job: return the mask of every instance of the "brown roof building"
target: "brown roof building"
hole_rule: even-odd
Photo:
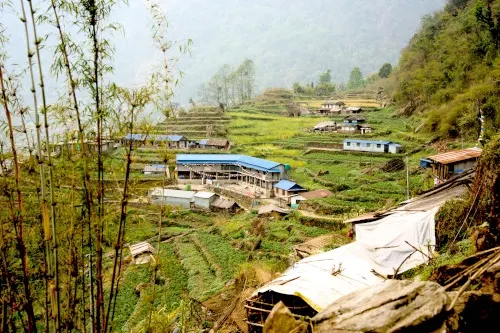
[[[461,173],[466,170],[474,167],[478,159],[482,152],[482,149],[475,147],[474,148],[470,148],[443,153],[430,156],[426,159],[421,159],[421,166],[426,167],[432,167],[433,172],[436,184],[448,179],[453,175]]]

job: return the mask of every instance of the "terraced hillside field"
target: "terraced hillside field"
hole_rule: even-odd
[[[411,177],[409,181],[411,192],[415,193],[431,185],[429,177],[426,172],[419,169],[419,158],[435,152],[431,147],[420,149],[422,145],[432,139],[432,135],[423,135],[414,131],[420,122],[410,118],[395,117],[391,108],[362,114],[374,129],[369,135],[329,133],[312,133],[311,128],[318,122],[328,120],[342,122],[344,117],[305,117],[293,118],[252,110],[245,111],[241,109],[227,113],[232,117],[228,127],[230,139],[234,143],[233,151],[292,165],[291,178],[310,190],[329,188],[335,195],[329,198],[316,200],[311,203],[314,210],[321,213],[337,215],[343,217],[390,206],[406,199],[406,170],[383,172],[379,168],[395,157],[406,158],[402,153],[398,155],[344,152],[340,148],[344,139],[351,138],[394,141],[404,145],[407,152],[412,152],[409,156]]]
[[[166,122],[157,124],[154,129],[157,134],[176,134],[183,135],[192,140],[207,138],[226,138],[227,134],[227,130],[226,127],[230,119],[219,108],[205,107],[197,107],[185,113],[180,114],[177,118],[171,118]]]

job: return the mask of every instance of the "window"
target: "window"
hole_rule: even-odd
[[[360,143],[356,143],[356,146],[359,147],[360,147]]]
[[[351,146],[351,143],[349,142],[346,143],[347,146]]]
[[[370,145],[372,144],[368,143],[365,145],[369,148],[372,146]]]
[[[381,148],[381,144],[377,144],[377,148]]]

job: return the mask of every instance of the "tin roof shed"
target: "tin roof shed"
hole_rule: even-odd
[[[475,147],[474,148],[470,148],[459,150],[452,151],[440,154],[436,154],[427,158],[432,161],[443,164],[448,164],[468,160],[472,159],[476,159],[482,154],[482,149]]]

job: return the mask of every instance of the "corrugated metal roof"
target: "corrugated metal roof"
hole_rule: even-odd
[[[351,111],[355,111],[362,110],[362,108],[360,107],[354,106],[350,106],[352,107],[348,107],[347,110]]]
[[[228,140],[224,139],[204,139],[200,141],[200,144],[212,146],[221,146],[223,147],[227,145],[228,144]],[[201,142],[203,141],[204,143]]]
[[[160,165],[156,164],[154,165],[146,165],[143,170],[145,172],[161,172],[165,171],[165,167],[164,165]]]
[[[461,150],[457,150],[435,155],[429,157],[427,158],[431,160],[443,164],[447,164],[466,160],[478,158],[482,153],[482,149],[475,147],[473,148],[469,148]]]
[[[288,211],[273,204],[268,205],[264,206],[258,209],[258,215],[268,214],[269,213],[276,212],[282,214],[287,214],[288,212]]]
[[[332,104],[337,105],[344,105],[346,104],[342,101],[338,100],[329,100],[331,101],[326,101],[322,104],[324,105],[328,105]]]
[[[286,190],[292,190],[305,191],[305,189],[296,183],[288,180],[282,180],[280,181],[273,186],[276,188]]]
[[[322,190],[317,190],[303,193],[300,195],[308,199],[324,198],[332,195],[334,194],[330,191],[325,189],[320,189]]]
[[[336,126],[336,122],[330,121],[324,121],[326,122],[321,122],[315,125],[314,128],[319,128],[330,127],[334,127]]]
[[[142,134],[131,134],[129,133],[123,138],[127,140],[139,141],[143,141],[147,139],[149,140],[158,141],[168,141],[175,142],[183,140],[187,140],[184,136],[180,135],[164,135],[148,134],[150,135]]]
[[[351,139],[347,139],[343,141],[346,142],[363,143],[377,144],[381,144],[385,145],[388,144],[393,144],[392,142],[388,141],[383,141],[367,140]]]
[[[234,201],[227,199],[221,198],[216,199],[211,205],[211,206],[218,208],[225,209],[229,209],[233,207],[235,205],[237,205],[238,204]]]
[[[275,162],[244,155],[226,154],[178,154],[176,157],[177,164],[232,164],[264,171],[271,172],[280,172],[280,170],[275,168],[283,164]]]
[[[165,197],[184,198],[191,199],[196,193],[197,192],[191,191],[176,190],[168,189],[163,189],[163,196]],[[151,193],[151,195],[156,196],[161,196],[162,194],[162,188],[155,188]]]
[[[156,250],[152,245],[147,242],[141,242],[139,243],[133,244],[129,246],[131,254],[134,257],[141,254],[149,252],[150,253],[154,253],[157,251]]]
[[[212,192],[208,192],[200,191],[201,192],[197,192],[194,196],[196,198],[200,198],[207,199],[212,197],[216,194]]]

